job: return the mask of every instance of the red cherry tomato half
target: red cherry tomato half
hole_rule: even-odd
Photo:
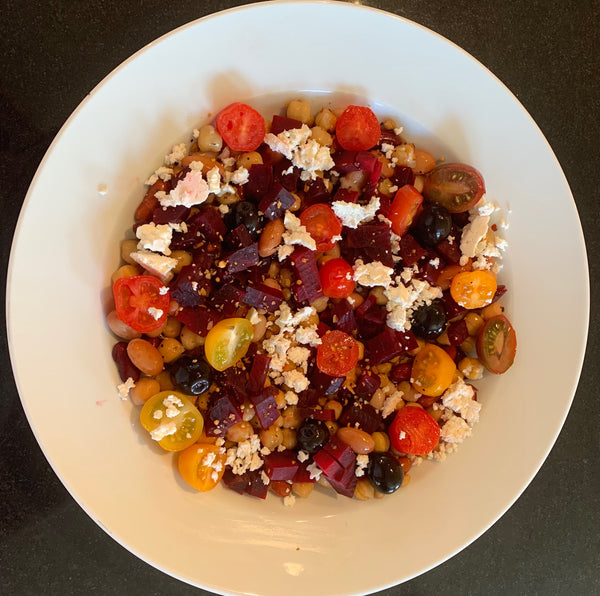
[[[116,279],[113,286],[113,291],[117,316],[123,322],[139,333],[149,333],[160,328],[165,322],[170,301],[169,293],[161,281],[152,276],[144,275]]]
[[[423,197],[413,185],[403,185],[397,192],[392,203],[388,217],[390,219],[392,230],[396,235],[401,236],[406,232],[412,223],[423,201]]]
[[[340,234],[342,230],[342,224],[329,205],[316,203],[310,206],[303,211],[300,215],[301,225],[305,226],[307,231],[316,243],[316,251],[325,252],[330,250],[335,246],[336,240],[334,238]]]
[[[349,263],[342,258],[334,258],[327,261],[319,270],[319,276],[323,292],[325,296],[333,298],[347,298],[354,291],[355,285],[353,278],[353,270]]]
[[[355,151],[371,149],[379,140],[381,136],[381,129],[376,116],[368,107],[351,105],[347,107],[337,121],[335,130],[337,141],[343,149]]]
[[[424,183],[423,194],[427,200],[440,204],[451,213],[458,213],[466,211],[473,207],[481,198],[485,191],[485,184],[482,176],[476,169],[468,165],[459,163],[445,163],[434,168],[427,176]]]
[[[317,367],[324,373],[333,377],[340,377],[344,376],[354,369],[359,359],[359,349],[358,342],[349,335],[341,331],[335,330],[326,333],[322,338],[322,343],[318,346],[317,353]]]
[[[515,331],[508,319],[503,315],[499,315],[486,321],[477,338],[476,345],[477,354],[479,359],[484,365],[489,372],[496,374],[503,374],[513,364],[516,353],[517,341]]]
[[[406,406],[398,411],[389,429],[389,435],[392,446],[398,451],[402,453],[420,455],[424,455],[431,452],[439,442],[440,434],[440,428],[437,422],[423,409],[419,407],[410,406]]]
[[[264,119],[261,114],[248,105],[238,102],[230,105],[223,109],[218,115],[216,119],[216,126],[219,133],[227,145],[232,149],[236,151],[255,151],[263,141],[266,132]]]

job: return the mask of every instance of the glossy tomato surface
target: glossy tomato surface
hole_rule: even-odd
[[[503,315],[499,315],[486,321],[477,338],[476,345],[477,354],[479,359],[490,373],[501,374],[507,371],[512,365],[516,355],[517,341],[515,331],[508,319]]]
[[[427,176],[424,183],[423,194],[427,200],[440,204],[450,213],[461,213],[469,210],[479,201],[485,192],[485,185],[482,175],[474,167],[460,163],[448,163],[437,166]]]
[[[152,276],[145,275],[118,278],[113,285],[113,290],[116,312],[119,319],[133,329],[141,333],[150,333],[161,328],[167,317],[170,298],[168,290],[160,280]]]
[[[438,444],[440,436],[440,428],[437,422],[423,409],[419,407],[406,406],[398,411],[389,429],[389,435],[392,446],[398,451],[402,453],[418,455],[424,455],[431,452]]]
[[[381,137],[381,129],[376,116],[371,109],[365,106],[351,106],[346,108],[337,121],[335,130],[337,140],[342,148],[355,151],[371,149],[378,142]]]
[[[359,349],[358,342],[349,335],[341,331],[335,330],[326,333],[322,338],[322,343],[318,346],[317,353],[317,366],[324,373],[333,377],[342,377],[349,373],[357,364],[359,357]]]
[[[353,269],[345,259],[341,258],[334,258],[325,262],[319,271],[319,276],[323,293],[325,296],[333,298],[347,298],[355,290],[355,282],[353,278]]]
[[[316,243],[316,251],[325,252],[331,250],[335,245],[342,230],[342,223],[329,205],[325,204],[317,203],[306,208],[300,215],[301,224],[306,227],[307,231]]]
[[[265,136],[265,124],[264,119],[259,112],[246,104],[238,102],[229,105],[219,113],[216,119],[216,126],[218,131],[227,145],[232,149],[236,151],[252,151],[258,148],[263,141]]]

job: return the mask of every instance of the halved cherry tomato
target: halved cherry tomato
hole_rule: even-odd
[[[476,169],[468,165],[459,163],[446,163],[438,166],[431,171],[424,180],[423,195],[427,200],[441,204],[451,213],[460,213],[468,210],[480,200],[485,191],[485,184],[482,176]]]
[[[113,285],[113,292],[117,317],[124,323],[139,333],[149,333],[161,328],[167,317],[170,298],[168,290],[160,280],[152,276],[146,275],[118,278]]]
[[[456,369],[456,365],[449,355],[440,347],[436,345],[428,343],[419,350],[413,362],[411,372],[411,382],[414,388],[419,392],[427,396],[436,397],[442,395],[451,384]]]
[[[322,342],[317,349],[317,367],[326,374],[335,377],[340,377],[344,376],[354,369],[359,359],[359,347],[357,341],[347,334],[341,331],[335,330],[326,333],[322,338]]]
[[[183,478],[189,485],[198,490],[204,492],[211,490],[217,486],[221,479],[225,470],[226,454],[221,452],[220,448],[213,444],[196,443],[180,452],[178,459],[178,468],[180,473]]]
[[[218,131],[227,145],[234,151],[253,151],[263,142],[266,132],[264,119],[261,114],[246,104],[238,102],[230,105],[223,109],[218,115],[216,119],[216,126]]]
[[[351,105],[346,108],[337,121],[335,129],[337,141],[343,149],[355,151],[371,149],[379,140],[381,136],[381,129],[376,116],[368,107]]]
[[[469,258],[466,264],[462,266],[457,264],[448,265],[442,269],[435,283],[440,289],[444,291],[449,289],[453,278],[459,273],[472,270],[472,260]]]
[[[450,293],[455,302],[467,309],[472,309],[481,308],[491,303],[496,292],[497,286],[496,278],[492,273],[485,271],[471,271],[467,272],[461,272],[453,277],[450,288]]]
[[[392,230],[396,235],[401,236],[406,232],[412,223],[423,201],[423,197],[413,185],[405,185],[397,191],[391,206],[388,217],[391,222],[391,226]]]
[[[503,374],[513,364],[516,353],[517,341],[515,331],[508,319],[503,315],[499,315],[486,321],[477,338],[476,345],[477,354],[479,359],[489,372],[496,374]]]
[[[342,228],[342,224],[335,214],[333,210],[329,205],[316,203],[306,208],[300,215],[301,224],[306,227],[307,231],[316,243],[316,251],[325,252],[332,249],[338,241],[333,238],[340,235]]]
[[[236,364],[240,359],[244,357],[250,345],[254,332],[253,326],[248,319],[242,318],[228,318],[220,321],[209,331],[206,337],[204,347],[206,359],[211,366],[217,370],[222,371]]]
[[[164,449],[168,451],[181,451],[196,442],[202,433],[204,422],[202,415],[185,394],[174,391],[161,391],[146,401],[140,412],[140,420],[143,427],[150,432],[151,436]]]
[[[327,261],[319,270],[319,274],[322,290],[325,296],[333,298],[347,298],[354,290],[355,286],[355,282],[353,278],[353,270],[349,263],[342,258],[334,258]]]
[[[405,406],[398,411],[389,429],[389,435],[392,446],[398,451],[402,453],[418,455],[424,455],[429,453],[437,446],[440,436],[440,428],[437,422],[423,409],[419,407]]]

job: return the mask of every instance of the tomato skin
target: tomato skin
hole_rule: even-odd
[[[516,332],[507,318],[503,315],[499,315],[486,321],[479,333],[476,342],[476,350],[479,359],[488,371],[494,374],[501,374],[507,371],[513,364],[516,354],[517,343]]]
[[[347,298],[354,291],[355,285],[353,278],[353,270],[349,263],[343,258],[334,258],[327,261],[319,270],[319,276],[323,293],[325,296],[333,298]]]
[[[322,342],[317,349],[317,367],[324,373],[333,377],[340,377],[344,376],[354,369],[359,359],[359,349],[358,342],[349,335],[341,331],[336,330],[328,331],[322,338]]]
[[[415,218],[423,202],[423,196],[413,185],[405,185],[397,191],[391,206],[388,217],[392,223],[392,230],[396,235],[401,236],[407,231]]]
[[[434,168],[425,179],[423,190],[424,197],[428,200],[442,205],[451,213],[459,213],[467,211],[479,201],[485,192],[485,185],[482,175],[474,167],[460,163],[444,163]]]
[[[456,367],[455,363],[449,355],[440,347],[436,345],[428,343],[419,350],[413,362],[411,372],[411,383],[418,392],[431,397],[437,397],[443,394],[452,382]]]
[[[418,455],[424,455],[429,453],[437,446],[440,436],[440,428],[437,422],[423,409],[419,407],[405,406],[398,411],[389,429],[390,442],[395,450],[402,453]]]
[[[185,449],[197,441],[203,431],[204,421],[200,412],[184,394],[174,391],[162,391],[149,398],[142,407],[140,414],[140,421],[142,425],[164,450],[173,452]],[[160,433],[161,429],[169,429],[164,425],[171,425],[176,430],[167,434]]]
[[[113,285],[113,292],[117,317],[124,323],[139,333],[148,333],[160,329],[166,321],[170,299],[169,292],[164,290],[165,286],[159,279],[149,275],[140,275],[117,279]],[[149,312],[150,308],[156,309],[155,314],[162,310],[162,314],[156,318]]]
[[[204,492],[211,490],[218,485],[225,471],[226,454],[221,452],[220,448],[213,444],[196,443],[179,452],[178,463],[178,468],[181,475],[186,482],[192,487],[199,491]],[[211,459],[212,463],[208,464]]]
[[[244,318],[235,317],[221,320],[215,326],[211,328],[206,337],[204,347],[206,359],[211,366],[217,370],[222,371],[236,364],[240,359],[244,357],[250,345],[255,330],[249,320]]]
[[[349,105],[337,120],[335,129],[337,141],[343,149],[356,151],[371,149],[378,142],[381,137],[381,129],[376,116],[370,108],[363,106],[359,106]]]
[[[266,131],[264,119],[261,114],[246,104],[240,102],[236,102],[223,109],[218,115],[216,119],[216,126],[219,133],[225,142],[232,150],[239,151],[253,151],[258,148],[264,139]]]
[[[455,302],[461,306],[468,309],[474,309],[481,308],[491,303],[496,292],[497,284],[495,276],[487,271],[472,271],[468,272],[461,272],[453,277],[450,288],[450,293]]]
[[[342,228],[342,224],[330,206],[326,204],[316,203],[306,208],[300,215],[301,225],[305,226],[307,231],[315,241],[316,245],[316,250],[320,252],[326,252],[332,249],[338,241],[333,238],[340,235]]]

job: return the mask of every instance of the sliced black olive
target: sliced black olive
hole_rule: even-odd
[[[316,453],[318,451],[326,444],[330,436],[329,430],[324,422],[317,420],[308,419],[297,429],[297,442],[300,449],[310,454]]]
[[[447,321],[445,309],[441,300],[434,300],[431,304],[422,306],[412,313],[411,320],[411,331],[418,337],[425,339],[434,339],[438,337],[443,333]]]
[[[211,382],[211,373],[210,366],[202,359],[198,357],[185,355],[181,357],[174,362],[170,369],[170,375],[173,382],[180,389],[193,395],[200,395],[209,389]]]

